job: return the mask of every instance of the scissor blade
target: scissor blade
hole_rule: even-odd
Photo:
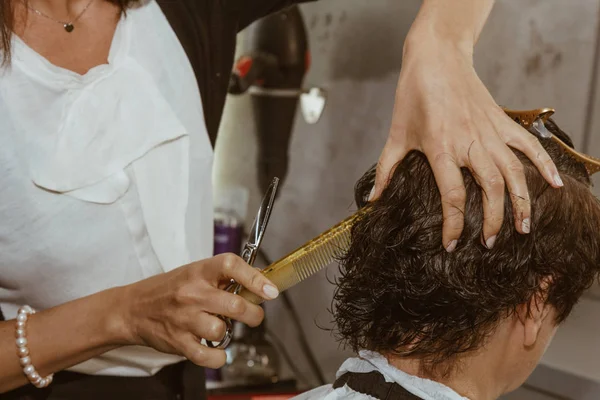
[[[277,191],[279,180],[276,176],[273,180],[264,196],[249,234],[248,244],[257,249],[260,245],[270,217]]]

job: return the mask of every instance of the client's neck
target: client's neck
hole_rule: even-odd
[[[420,359],[388,356],[388,360],[391,365],[408,374],[435,381],[449,387],[460,395],[472,400],[495,400],[505,392],[509,384],[502,374],[505,369],[504,357],[501,353],[493,354],[500,349],[494,346],[480,351],[473,355],[465,356],[450,364],[450,368],[441,368],[429,374],[423,372],[428,370]],[[446,375],[444,371],[449,371]]]

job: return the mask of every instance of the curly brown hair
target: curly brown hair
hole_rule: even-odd
[[[584,165],[570,157],[552,140],[540,139],[561,173],[565,187],[553,190],[523,153],[515,152],[524,165],[531,201],[531,234],[521,235],[515,229],[509,192],[505,193],[505,217],[494,247],[489,251],[482,243],[482,192],[471,173],[466,168],[462,171],[467,193],[464,230],[455,251],[448,254],[442,246],[442,208],[440,196],[430,165],[422,153],[413,150],[398,164],[389,185],[378,199],[365,209],[365,216],[353,226],[350,248],[341,261],[341,274],[334,294],[333,311],[337,334],[342,343],[356,351],[365,349],[393,355],[416,357],[431,368],[464,353],[479,349],[502,320],[513,314],[520,305],[527,304],[539,292],[543,279],[551,282],[544,294],[547,303],[555,308],[557,325],[567,317],[583,292],[591,286],[600,273],[600,204],[590,191],[590,180]],[[363,208],[374,182],[375,170],[371,169],[358,182],[355,191],[357,205]],[[552,121],[547,121],[548,129],[572,147],[572,140]]]

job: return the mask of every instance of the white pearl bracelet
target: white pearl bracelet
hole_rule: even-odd
[[[16,329],[15,333],[16,337],[17,354],[20,360],[24,373],[32,384],[38,388],[43,388],[47,386],[52,382],[53,374],[51,374],[43,379],[32,364],[29,354],[29,350],[27,345],[26,330],[27,321],[29,316],[36,312],[29,306],[26,305],[19,308],[16,320]]]

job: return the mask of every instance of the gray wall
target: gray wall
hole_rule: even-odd
[[[279,258],[348,215],[353,210],[352,193],[354,182],[378,157],[388,133],[404,38],[421,2],[413,0],[324,0],[301,7],[309,29],[313,63],[305,84],[325,87],[329,93],[327,109],[318,125],[310,126],[298,117],[290,151],[290,172],[275,209],[264,245],[271,258]],[[590,153],[600,155],[600,126],[600,120],[592,117],[600,114],[600,102],[595,99],[595,67],[599,0],[499,0],[483,33],[476,52],[476,69],[498,103],[513,108],[553,107],[557,109],[556,119],[573,137],[578,148],[585,145]],[[249,211],[254,213],[261,196],[256,189],[254,128],[247,97],[229,98],[217,150],[215,177],[217,185],[242,184],[251,189]],[[549,387],[547,376],[557,374],[581,387],[583,376],[589,385],[588,395],[600,396],[600,392],[591,380],[600,380],[600,365],[585,361],[590,346],[600,349],[600,337],[592,334],[598,326],[588,326],[585,322],[600,317],[600,305],[591,295],[576,323],[550,347],[548,364],[537,371],[535,385]],[[327,378],[332,380],[338,366],[348,354],[340,349],[329,332],[318,327],[331,327],[329,312],[332,288],[328,280],[335,277],[336,267],[332,267],[289,292],[302,317],[305,332]],[[297,346],[296,335],[281,302],[268,304],[267,316],[270,328],[287,344],[299,368],[310,378],[310,370]],[[572,353],[571,342],[583,334],[590,342],[577,342],[582,351]],[[243,50],[243,34],[239,42]],[[586,373],[590,368],[596,372]]]

